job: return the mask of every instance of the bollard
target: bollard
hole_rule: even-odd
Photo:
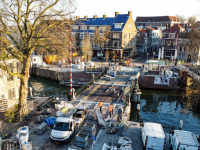
[[[182,130],[183,125],[183,121],[181,119],[179,125],[179,130]]]
[[[139,118],[140,108],[140,104],[137,104],[137,122],[139,122]]]

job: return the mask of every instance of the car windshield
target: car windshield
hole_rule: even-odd
[[[53,128],[55,130],[64,131],[68,131],[69,129],[69,123],[59,122],[55,122]]]

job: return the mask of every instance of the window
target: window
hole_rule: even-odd
[[[89,35],[89,39],[93,39],[94,35],[95,34],[91,33]]]
[[[114,41],[113,44],[114,47],[119,47],[119,42]]]
[[[80,39],[85,39],[85,33],[81,33],[80,35]]]
[[[14,88],[10,89],[8,89],[8,100],[14,99],[15,97],[15,95]]]
[[[74,25],[73,28],[74,29],[76,30],[79,29],[77,25]]]
[[[118,33],[113,33],[113,38],[120,38],[120,34]]]
[[[180,59],[182,59],[181,54],[179,52],[178,57]]]
[[[75,33],[73,31],[71,34],[71,38],[75,38]]]
[[[127,37],[127,33],[124,33],[124,37],[126,40]]]
[[[167,41],[167,46],[170,46],[171,44],[171,40],[167,40],[166,43]]]
[[[122,25],[120,24],[115,24],[115,28],[121,28]]]
[[[127,41],[124,41],[124,46],[127,46]]]
[[[180,47],[179,49],[180,53],[182,51],[182,47]]]
[[[133,34],[135,33],[132,33],[132,37],[133,39],[135,35]]]
[[[12,75],[8,74],[7,75],[7,82],[10,82],[14,80],[12,79],[14,79]],[[13,72],[13,64],[11,63],[10,62],[7,66],[10,71]]]
[[[173,41],[173,46],[176,46],[176,40]]]
[[[87,26],[86,25],[82,25],[81,28],[81,30],[87,30]]]
[[[95,26],[89,26],[89,30],[95,30]]]
[[[23,66],[21,62],[17,62],[17,73],[22,73],[22,68]]]
[[[171,38],[175,38],[175,34],[173,33],[169,33],[169,37]]]
[[[134,46],[134,41],[133,42],[132,40],[131,45]]]

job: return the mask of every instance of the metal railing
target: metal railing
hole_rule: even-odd
[[[185,65],[179,65],[174,68],[185,71],[188,71],[188,75],[192,78],[198,81],[199,83],[200,81],[200,80],[199,76],[195,73],[189,70],[189,68],[184,66]]]

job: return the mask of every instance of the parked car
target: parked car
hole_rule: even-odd
[[[166,139],[165,137],[165,133],[164,132],[161,124],[155,123],[145,122],[143,128],[142,126],[141,130],[143,145],[143,149],[146,150],[152,149],[153,150],[161,150],[165,149]]]
[[[197,136],[193,133],[188,131],[178,130],[174,130],[172,133],[172,135],[170,139],[170,144],[173,150],[199,150],[200,148],[199,141],[198,143]]]

